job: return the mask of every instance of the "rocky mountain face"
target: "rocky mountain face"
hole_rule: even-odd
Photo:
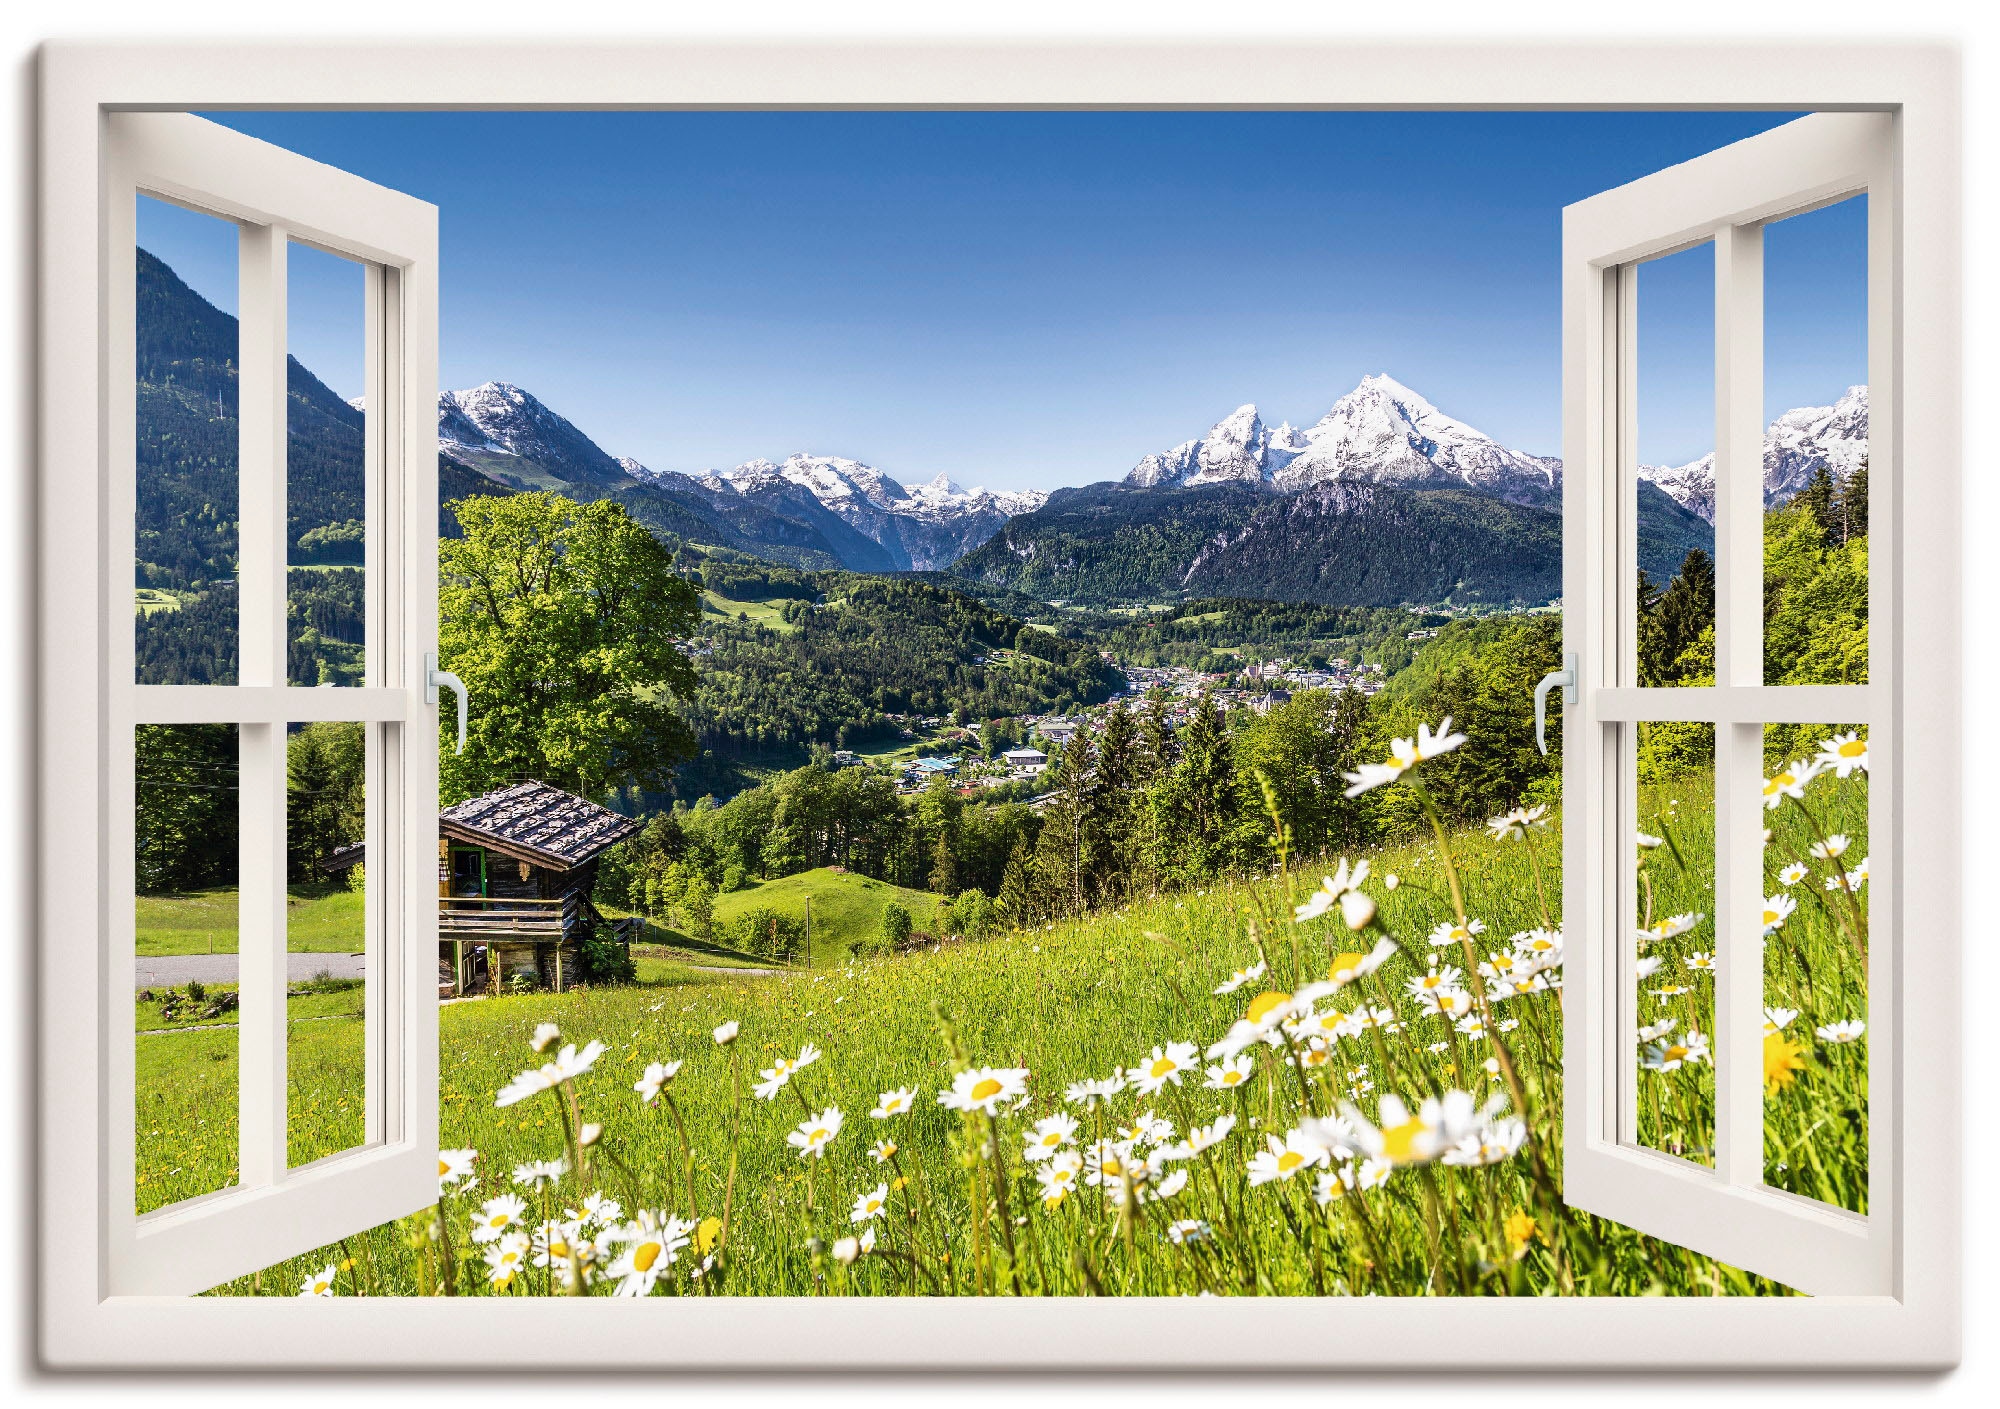
[[[613,458],[572,423],[517,386],[490,381],[476,388],[441,394],[439,412],[440,447],[454,458],[504,484],[518,489],[554,489],[592,499],[613,496],[656,530],[812,567],[841,567],[869,571],[930,570],[944,567],[983,541],[1013,514],[1039,507],[1045,496],[961,489],[942,475],[912,488],[857,460],[796,453],[781,463],[754,459],[728,471],[694,475],[650,469],[633,458]]]
[[[1852,386],[1831,406],[1794,408],[1780,416],[1766,429],[1762,459],[1765,508],[1769,509],[1790,499],[1808,484],[1818,469],[1826,467],[1837,481],[1844,480],[1868,457],[1868,387]],[[1713,452],[1681,466],[1639,466],[1638,475],[1712,525],[1715,514],[1715,458]]]
[[[1422,396],[1383,373],[1367,377],[1303,432],[1286,423],[1266,428],[1254,403],[1240,407],[1199,438],[1141,459],[1123,481],[1133,487],[1191,487],[1233,481],[1287,494],[1328,482],[1379,484],[1408,489],[1441,488],[1471,489],[1509,502],[1547,507],[1560,503],[1561,461],[1517,452],[1442,412]]]

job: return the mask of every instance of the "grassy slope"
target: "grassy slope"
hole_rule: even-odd
[[[972,1062],[1029,1067],[1032,1103],[1007,1117],[1008,1143],[1033,1119],[1059,1109],[1065,1084],[1133,1064],[1161,1040],[1212,1041],[1243,1008],[1246,994],[1210,995],[1219,978],[1256,957],[1244,924],[1248,910],[1280,911],[1296,894],[1226,885],[988,942],[774,978],[734,979],[660,965],[640,988],[498,998],[442,1010],[442,1142],[480,1150],[481,1198],[499,1189],[514,1164],[560,1151],[555,1109],[546,1099],[496,1111],[493,1091],[534,1059],[525,1042],[538,1021],[559,1022],[566,1040],[603,1039],[610,1050],[578,1084],[588,1113],[639,1180],[619,1197],[684,1208],[674,1124],[661,1110],[640,1108],[628,1088],[645,1061],[685,1059],[673,1092],[694,1138],[695,1209],[715,1208],[727,1169],[732,1054],[746,1075],[811,1041],[825,1053],[778,1102],[744,1106],[732,1291],[794,1295],[818,1288],[800,1248],[808,1233],[830,1240],[848,1232],[847,1203],[886,1176],[867,1154],[869,1142],[890,1133],[952,1231],[968,1221],[952,1145],[957,1121],[934,1102],[950,1071],[933,1004],[951,1023]],[[1801,1131],[1822,1129],[1853,1101],[1862,1047],[1833,1048],[1812,1038],[1810,1024],[1850,1015],[1854,994],[1797,987],[1782,961],[1771,972],[1772,994],[1806,1010],[1793,1029],[1808,1065],[1770,1103],[1769,1147],[1795,1155]],[[1043,1287],[1067,1291],[1070,1247],[1118,1278],[1108,1289],[1157,1294],[1197,1290],[1196,1259],[1173,1253],[1151,1224],[1129,1269],[1101,1232],[1089,1190],[1070,1208],[1031,1216],[1036,1240],[1049,1249]],[[1625,1230],[1596,1224],[1602,1252],[1580,1268],[1592,1293],[1771,1291],[1771,1287]],[[1541,922],[1525,848],[1473,834],[1454,840],[1474,912],[1496,940]],[[219,1128],[197,1120],[230,1121],[226,1064],[201,1060],[202,1033],[150,1040],[190,1044],[155,1126],[204,1143],[176,1162],[212,1172]],[[1659,912],[1711,908],[1713,869],[1692,819],[1707,812],[1699,790],[1685,784],[1648,794],[1639,821],[1652,831],[1675,798],[1685,867],[1650,853]],[[1349,1290],[1423,1291],[1426,1260],[1423,1181],[1402,1174],[1372,1199],[1388,1258]],[[1544,1138],[1553,1140],[1560,1056],[1559,1005],[1551,994],[1512,1000],[1504,1013],[1522,1020],[1510,1039]],[[1376,872],[1397,871],[1403,885],[1381,898],[1384,919],[1421,954],[1427,930],[1447,913],[1434,849],[1419,843],[1375,856]],[[1492,1252],[1491,1217],[1533,1204],[1524,1159],[1480,1171],[1439,1173],[1482,1257]],[[1313,1277],[1279,1211],[1305,1197],[1268,1188],[1249,1193],[1246,1231],[1272,1291],[1311,1291]],[[1668,1076],[1642,1072],[1642,1091],[1661,1089],[1668,1130],[1646,1121],[1647,1143],[1699,1146],[1713,1119],[1710,1072],[1697,1066]],[[1379,1050],[1342,1043],[1339,1064],[1372,1065],[1384,1089],[1413,1089],[1381,1063],[1403,1064],[1441,1031],[1400,996],[1409,962],[1392,958],[1368,998],[1394,1002],[1409,1027],[1409,1044]],[[336,1054],[331,1022],[296,1026],[294,1088],[329,1140],[339,1135],[337,1094],[322,1089]],[[1263,1132],[1287,1124],[1290,1081],[1267,1060],[1236,1110],[1251,1124],[1231,1138],[1223,1168],[1237,1170]],[[1194,1084],[1150,1098],[1120,1094],[1109,1114],[1121,1123],[1150,1108],[1184,1126],[1230,1110],[1229,1099]],[[808,1182],[783,1137],[801,1116],[800,1100],[845,1111],[848,1123]],[[1339,929],[1266,924],[1273,981],[1324,969],[1320,949]],[[1712,943],[1707,925],[1653,950],[1667,965],[1654,983],[1692,980],[1689,1017],[1707,1019],[1713,986],[1684,960]],[[1839,945],[1801,886],[1802,905],[1782,933],[1825,976]],[[903,1084],[919,1088],[916,1110],[888,1125],[867,1119],[877,1092]],[[400,1232],[371,1234],[373,1255],[398,1287],[413,1274]],[[1557,1274],[1539,1241],[1519,1264],[1522,1291],[1555,1290]],[[261,1285],[284,1291],[329,1258],[325,1252],[272,1270]],[[856,1289],[893,1290],[895,1264],[877,1259],[856,1270]],[[728,1017],[743,1024],[734,1054],[717,1051],[708,1030]],[[1560,903],[1554,828],[1542,847],[1553,904]],[[1195,1185],[1172,1212],[1215,1215]],[[1778,814],[1779,852],[1796,842],[1790,813]],[[1824,809],[1849,829],[1852,804],[1832,797]],[[1826,1152],[1845,1161],[1865,1153],[1851,1147]]]
[[[899,900],[910,913],[917,930],[934,925],[941,903],[939,896],[856,874],[821,868],[770,881],[716,898],[715,915],[719,923],[757,907],[804,918],[806,897],[811,896],[814,954],[820,957],[849,951],[856,943],[879,935],[883,910],[890,900]]]
[[[233,888],[218,888],[180,895],[141,895],[136,904],[137,954],[144,955],[237,953],[237,891]],[[294,888],[288,903],[287,947],[291,952],[360,953],[363,940],[363,894],[359,891],[339,891],[326,894]]]

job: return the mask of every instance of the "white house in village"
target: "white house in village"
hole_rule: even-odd
[[[1048,759],[1044,752],[1033,748],[1023,747],[1006,751],[1002,757],[1012,775],[1025,777],[1037,774],[1047,765]]]

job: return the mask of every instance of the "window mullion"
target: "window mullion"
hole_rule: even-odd
[[[1763,228],[1755,224],[1723,226],[1715,235],[1716,548],[1715,669],[1718,691],[1757,690],[1763,684],[1763,373],[1764,351]],[[1717,724],[1715,732],[1715,986],[1716,1172],[1730,1184],[1757,1187],[1763,1179],[1762,1012],[1763,977],[1762,894],[1762,723],[1738,719]]]
[[[239,236],[239,612],[239,681],[246,686],[282,687],[287,681],[287,470],[286,235],[281,227],[244,225]],[[239,726],[239,998],[239,1080],[240,1180],[246,1188],[276,1183],[287,1168],[286,1128],[286,724],[280,719]]]

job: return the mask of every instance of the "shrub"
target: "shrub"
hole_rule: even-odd
[[[617,942],[601,931],[593,930],[579,947],[578,956],[580,974],[583,981],[593,985],[629,984],[636,979],[636,968],[627,945]]]
[[[881,941],[884,947],[892,951],[903,946],[908,942],[912,929],[912,918],[907,908],[897,901],[891,900],[884,907],[881,918]]]

